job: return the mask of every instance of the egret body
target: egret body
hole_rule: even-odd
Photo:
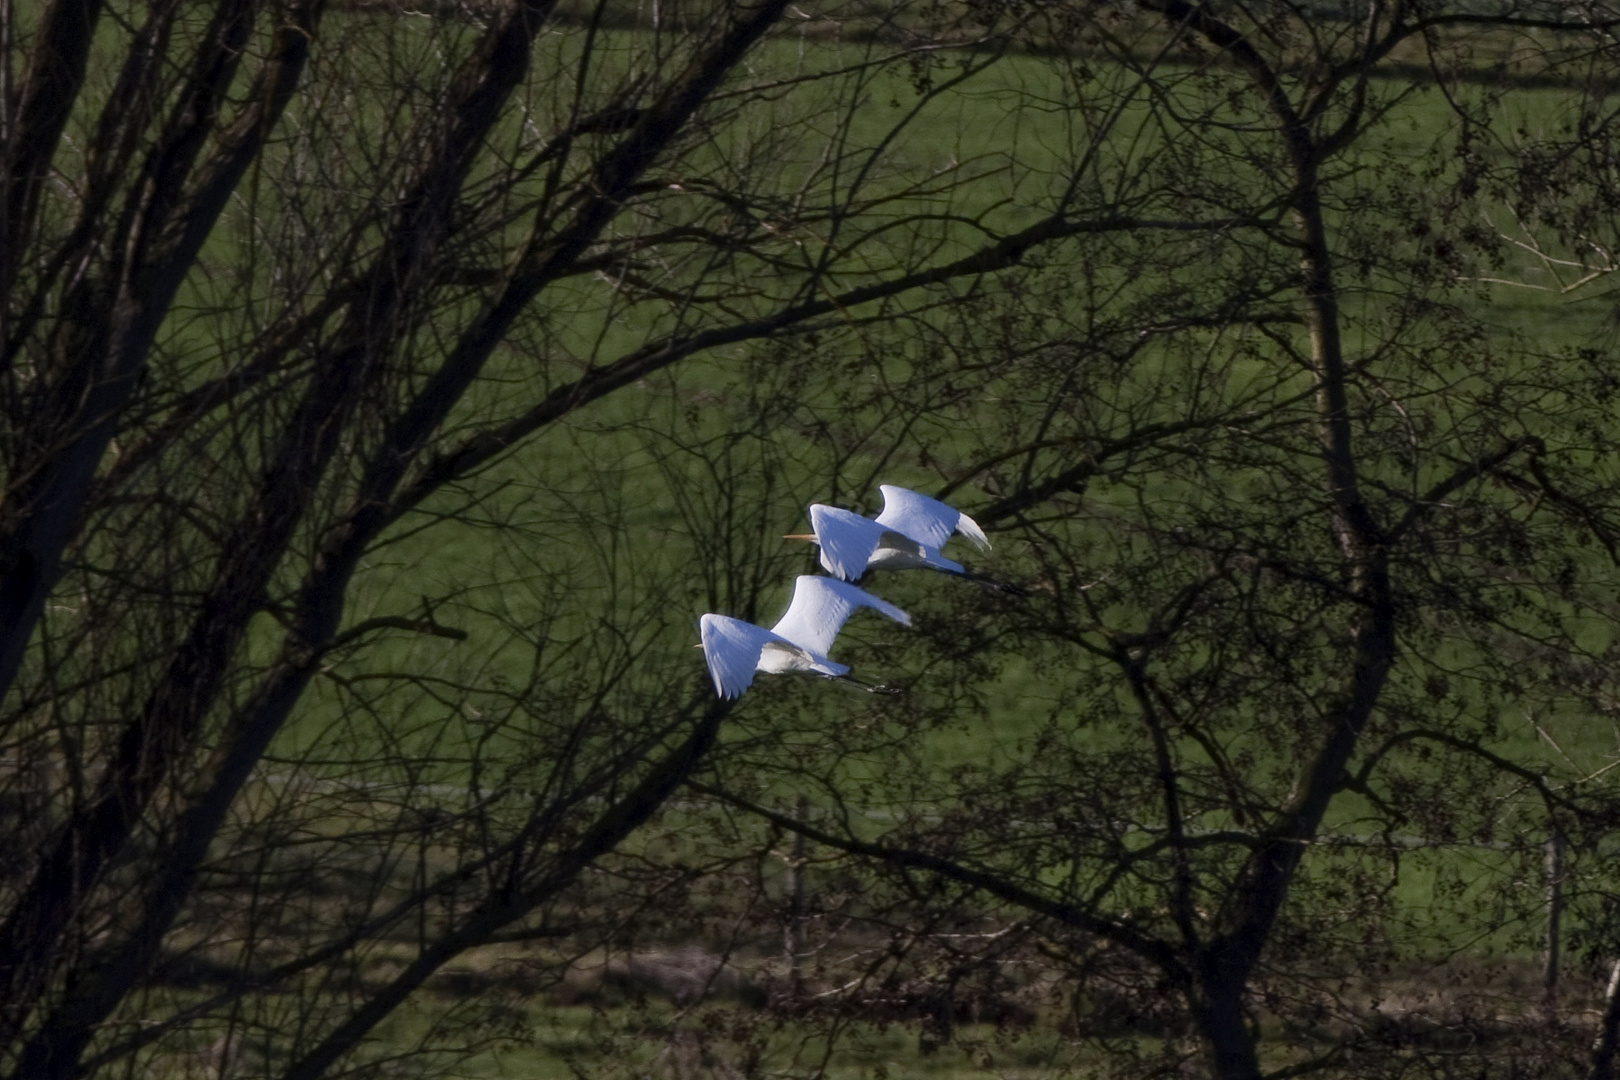
[[[839,508],[816,503],[809,508],[814,533],[787,537],[814,540],[820,547],[820,564],[830,573],[852,582],[874,568],[899,569],[926,568],[966,575],[965,566],[941,555],[939,550],[954,533],[960,533],[981,551],[990,550],[989,538],[971,517],[940,501],[894,485],[880,485],[886,506],[874,520]]]
[[[908,627],[912,620],[903,610],[844,581],[813,575],[799,575],[788,611],[770,630],[729,616],[705,613],[700,620],[702,646],[718,694],[725,699],[741,695],[751,684],[756,670],[771,673],[803,672],[833,678],[847,676],[849,668],[828,658],[829,647],[845,622],[858,609],[869,606]]]

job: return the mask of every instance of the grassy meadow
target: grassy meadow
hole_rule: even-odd
[[[528,441],[489,471],[487,489],[466,522],[447,517],[464,505],[448,495],[402,528],[367,568],[353,617],[409,608],[421,596],[443,596],[518,623],[544,619],[557,639],[580,635],[636,581],[675,576],[701,582],[710,571],[692,533],[697,522],[674,501],[673,483],[708,467],[695,448],[725,432],[759,370],[746,345],[695,359]],[[964,216],[986,212],[1007,232],[1028,223],[1055,182],[1059,158],[1082,136],[1062,109],[1063,83],[1042,58],[1012,55],[922,109],[885,151],[911,167],[966,170],[976,177],[950,211]],[[1544,264],[1528,249],[1510,249],[1491,279],[1468,283],[1457,291],[1506,352],[1520,339],[1543,351],[1573,350],[1609,340],[1612,317],[1596,286],[1564,297]],[[802,438],[790,423],[751,435],[763,445],[754,461],[726,460],[726,483],[749,484],[748,466],[773,457],[772,486],[744,493],[774,508],[765,530],[807,530],[807,501],[852,501],[836,484],[868,479],[928,487],[929,473],[915,466],[854,463],[824,480],[809,449],[795,462]],[[409,638],[371,646],[364,663],[382,669],[446,662],[458,654],[476,653],[478,666],[514,682],[526,677],[534,661],[528,643],[511,641],[510,626],[468,622],[469,644]],[[1049,711],[1038,680],[1016,666],[1002,676],[1008,691],[991,695],[993,713],[959,730],[936,732],[922,753],[943,765],[978,758],[989,740],[1017,740],[1030,719]],[[631,350],[660,331],[636,307],[605,305],[583,286],[561,306],[578,313],[559,329],[555,347],[578,363],[601,362]],[[1455,116],[1438,88],[1425,85],[1402,93],[1354,170],[1387,168],[1430,151]],[[1620,746],[1616,732],[1582,717],[1540,716],[1503,724],[1502,749],[1550,764],[1607,760]],[[811,547],[765,536],[760,557],[774,572],[744,613],[766,623],[787,605],[795,573],[818,572]],[[850,128],[852,139],[874,142],[889,135],[893,116],[919,99],[904,75],[885,69],[867,90]],[[695,643],[697,616],[719,601],[712,586],[685,611],[665,613],[654,654],[684,657],[695,676],[703,667],[698,655],[673,651]],[[1555,86],[1515,92],[1501,123],[1522,128],[1556,124],[1569,92]],[[840,62],[832,43],[777,39],[763,45],[759,71],[811,68],[819,52],[826,67]],[[509,397],[543,392],[552,376],[515,354],[487,386],[491,395]],[[1346,290],[1355,334],[1376,323],[1378,306],[1395,302],[1374,285]],[[1238,359],[1232,396],[1290,388],[1272,380],[1273,365]],[[991,569],[1020,566],[1017,541],[996,537],[997,551],[969,562]],[[937,597],[937,581],[884,583],[902,604]],[[875,444],[890,416],[849,417],[855,443]],[[1112,498],[1126,509],[1135,492],[1101,485],[1086,495],[1106,511]],[[876,361],[902,375],[914,366],[902,344]],[[1108,138],[1127,144],[1140,136],[1128,111]],[[866,513],[880,506],[873,481],[854,501]],[[326,720],[319,708],[306,711],[306,733],[322,732]],[[807,393],[829,392],[830,383],[813,377],[800,382]],[[1594,648],[1612,630],[1593,620]],[[548,594],[559,580],[569,583],[563,602]],[[787,161],[780,176],[788,188],[798,179]],[[1098,513],[1086,527],[1106,531],[1106,513]],[[1290,377],[1295,392],[1308,385],[1302,372]],[[1180,498],[1186,490],[1165,486],[1164,498]],[[976,496],[966,491],[959,501],[971,511]],[[1150,358],[1141,379],[1156,379]]]

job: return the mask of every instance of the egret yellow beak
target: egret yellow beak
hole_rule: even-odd
[[[793,540],[814,541],[818,538],[813,534],[784,534],[783,538]]]

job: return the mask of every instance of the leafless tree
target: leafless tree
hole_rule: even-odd
[[[387,1063],[377,1027],[450,960],[480,946],[567,935],[603,913],[583,873],[634,835],[713,746],[727,707],[711,700],[685,645],[704,605],[750,614],[784,560],[765,540],[804,488],[671,478],[671,498],[648,498],[649,423],[713,405],[701,359],[750,341],[862,328],[937,305],[1045,244],[1122,227],[1121,207],[1059,196],[1033,219],[981,194],[999,161],[906,161],[902,137],[932,105],[994,64],[1006,39],[996,21],[760,3],[660,4],[650,21],[601,4],[334,5],[322,0],[57,0],[43,7],[0,3],[1,268],[5,493],[0,508],[0,741],[5,753],[7,877],[0,887],[0,1063],[14,1077],[63,1077],[206,1057],[211,1069],[296,1078]],[[761,446],[759,420],[700,437]],[[688,566],[714,552],[725,556],[703,576]],[[865,103],[889,98],[874,130]]]
[[[873,586],[912,610],[923,633],[912,690],[859,732],[822,730],[823,762],[799,758],[794,781],[824,816],[783,811],[779,781],[724,767],[700,789],[886,873],[901,896],[1034,925],[1074,980],[1131,967],[1145,993],[1172,998],[1207,1074],[1231,1079],[1335,1070],[1370,1076],[1419,1052],[1388,1003],[1424,964],[1485,939],[1540,931],[1547,837],[1569,840],[1567,875],[1601,871],[1596,842],[1614,823],[1613,788],[1600,764],[1544,757],[1524,745],[1612,714],[1615,520],[1610,358],[1576,308],[1502,318],[1500,282],[1528,264],[1487,227],[1502,207],[1491,180],[1515,169],[1511,120],[1609,85],[1615,14],[1603,9],[1370,4],[1317,13],[1282,5],[1147,3],[1133,10],[1075,5],[1049,9],[1040,41],[1064,40],[1048,90],[1077,129],[1108,130],[1068,175],[1095,201],[1128,206],[1139,226],[1055,247],[936,320],[870,346],[907,351],[913,374],[881,391],[910,426],[876,423],[843,474],[859,500],[880,471],[921,462],[925,487],[997,530],[1003,570],[1026,581],[1027,601],[910,577]],[[946,770],[931,759],[850,785],[850,763],[967,718],[1019,731]],[[1510,1033],[1541,1009],[1539,988],[1456,1020]],[[1593,181],[1572,169],[1544,198],[1589,207]],[[1538,1029],[1540,1068],[1564,1069],[1575,1045]],[[1473,845],[1466,874],[1435,850]],[[844,416],[874,416],[877,401],[845,405]],[[1432,879],[1426,905],[1400,893]]]

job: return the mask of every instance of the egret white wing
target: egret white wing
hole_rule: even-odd
[[[812,504],[809,509],[812,527],[821,550],[820,559],[822,566],[831,573],[851,582],[865,573],[886,529],[873,520],[846,510],[822,504]]]
[[[981,552],[988,552],[992,546],[988,537],[975,520],[965,513],[958,512],[956,530],[962,535]]]
[[[960,532],[981,551],[988,551],[991,545],[983,530],[971,517],[936,499],[893,485],[880,485],[885,502],[884,511],[875,519],[878,523],[935,549],[942,547],[954,532]]]
[[[701,616],[700,629],[703,650],[718,694],[724,699],[741,695],[752,683],[764,646],[776,637],[772,632],[739,619],[710,613]]]
[[[898,607],[846,582],[834,578],[802,574],[796,580],[794,595],[787,612],[772,629],[772,633],[820,656],[826,656],[836,635],[852,613],[862,607],[872,607],[905,626],[911,625],[910,617]]]

